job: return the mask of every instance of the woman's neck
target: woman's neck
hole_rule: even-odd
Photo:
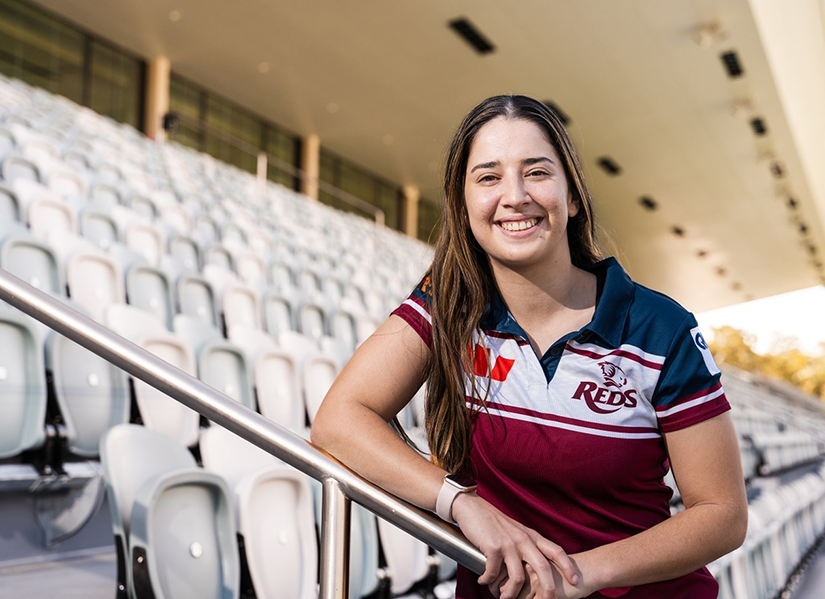
[[[496,263],[491,264],[494,277],[502,298],[512,315],[525,331],[536,349],[543,351],[548,345],[567,332],[580,328],[591,321],[595,309],[597,282],[595,275],[574,266],[569,259],[549,264],[542,264],[540,268],[535,267],[523,270],[513,270]]]

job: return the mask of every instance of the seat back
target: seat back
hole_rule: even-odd
[[[391,593],[395,595],[406,592],[417,582],[421,580],[427,575],[428,569],[427,559],[428,553],[427,545],[383,519],[378,519],[378,530],[391,579]]]
[[[125,291],[122,273],[116,262],[108,256],[101,253],[80,251],[71,256],[67,265],[67,282],[72,299],[86,310],[98,323],[104,320],[106,309],[113,304],[121,304],[125,302]]]
[[[46,350],[46,364],[52,375],[55,397],[65,424],[69,450],[78,456],[94,458],[98,455],[101,438],[111,427],[128,422],[130,414],[130,394],[125,373],[90,351],[52,330],[47,339]]]
[[[267,331],[273,335],[277,335],[285,331],[293,331],[294,329],[292,310],[291,304],[287,298],[282,296],[271,293],[266,293],[264,300],[264,324]]]
[[[0,248],[0,266],[14,275],[22,279],[34,287],[55,295],[62,295],[65,290],[57,257],[51,248],[43,243],[25,235],[12,234],[4,239]]]
[[[174,235],[169,241],[169,253],[176,258],[185,269],[189,271],[198,271],[200,262],[200,255],[198,245],[192,238],[181,235]]]
[[[118,241],[118,235],[116,223],[113,219],[103,212],[96,210],[84,210],[80,217],[80,229],[82,236],[90,241],[100,249],[105,251]]]
[[[126,276],[126,292],[129,304],[151,313],[155,315],[171,331],[174,314],[171,285],[165,273],[159,269],[141,264],[134,264],[128,270]]]
[[[19,221],[21,220],[21,214],[19,202],[14,192],[7,188],[0,186],[0,222]]]
[[[300,332],[316,340],[320,340],[324,335],[326,331],[324,311],[322,307],[312,302],[305,302],[300,305],[298,309],[298,324]]]
[[[46,411],[46,385],[40,333],[30,319],[9,310],[0,311],[0,416],[0,459],[10,457],[38,446],[43,442]]]
[[[312,422],[323,400],[337,376],[339,369],[337,362],[332,358],[320,353],[309,357],[304,361],[303,370],[304,393],[309,421]]]

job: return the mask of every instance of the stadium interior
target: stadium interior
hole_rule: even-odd
[[[625,4],[530,2],[513,12],[492,1],[395,6],[368,0],[347,8],[316,2],[249,3],[126,1],[100,7],[84,2],[0,0],[0,267],[304,439],[321,401],[343,364],[418,282],[433,254],[427,242],[438,219],[439,163],[453,127],[468,107],[491,93],[516,90],[545,99],[564,116],[587,166],[604,232],[603,240],[637,280],[668,293],[696,312],[824,282],[825,174],[821,170],[825,96],[825,24],[821,2],[802,0],[781,11],[769,0],[691,1],[657,5],[637,0]],[[105,597],[318,597],[322,485],[7,304],[0,302],[0,585],[4,596]],[[745,545],[710,565],[723,598],[803,597],[806,570],[825,541],[825,404],[792,388],[728,368],[722,377],[733,412],[748,493],[750,524]],[[456,562],[355,504],[352,513],[349,591],[351,597],[453,596]],[[424,448],[422,390],[399,416],[409,436]],[[671,513],[684,509],[674,479]],[[551,41],[542,36],[541,22],[550,23]]]

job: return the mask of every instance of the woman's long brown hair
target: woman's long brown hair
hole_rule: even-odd
[[[483,313],[490,300],[494,282],[487,256],[475,240],[469,226],[464,193],[464,182],[470,149],[480,128],[496,117],[528,120],[540,127],[560,156],[568,183],[579,206],[579,212],[568,221],[567,230],[571,261],[577,265],[593,264],[602,258],[597,246],[592,203],[575,149],[559,117],[542,102],[523,96],[493,96],[476,106],[462,121],[448,149],[443,188],[444,205],[432,264],[428,273],[431,285],[432,346],[428,366],[425,423],[432,461],[449,472],[458,472],[464,468],[470,451],[470,435],[474,411],[466,408],[468,391],[485,406],[485,398],[478,391],[470,350]],[[471,389],[464,390],[468,378]]]

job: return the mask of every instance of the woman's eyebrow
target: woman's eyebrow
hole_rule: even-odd
[[[471,169],[471,173],[479,169],[489,168],[493,168],[498,166],[501,164],[497,161],[490,161],[492,162],[481,163],[475,166]]]
[[[528,158],[523,160],[522,163],[524,166],[528,166],[543,162],[548,162],[555,166],[555,162],[551,159],[547,157],[537,157],[533,158]]]

